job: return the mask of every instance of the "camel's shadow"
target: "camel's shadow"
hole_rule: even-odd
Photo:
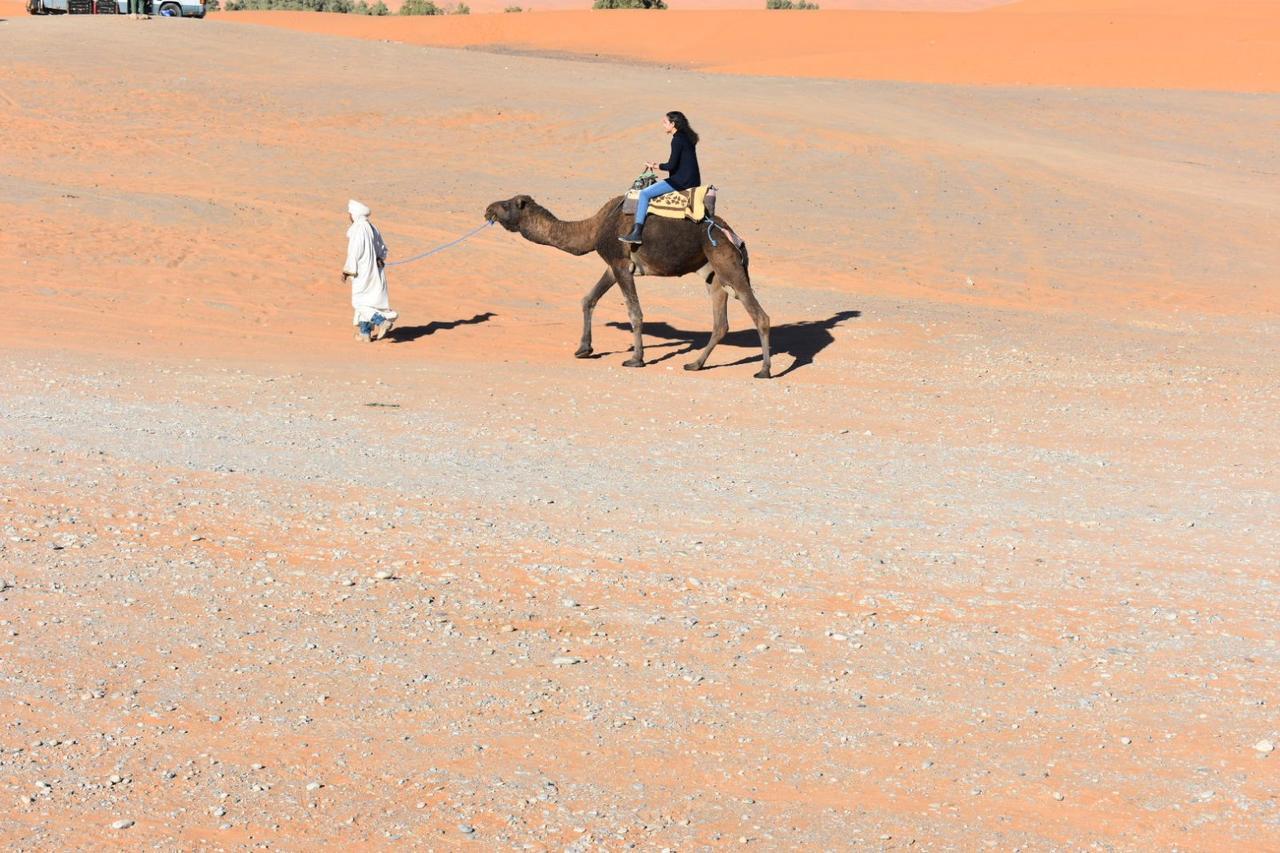
[[[860,317],[862,312],[858,310],[839,311],[826,320],[804,321],[773,326],[769,335],[772,354],[787,353],[793,358],[793,363],[774,377],[779,377],[812,363],[817,355],[835,341],[831,330],[844,321]],[[649,362],[653,364],[703,349],[710,339],[710,331],[690,331],[678,329],[665,322],[644,322],[642,331],[645,336],[666,339],[683,346]],[[754,328],[728,332],[719,345],[747,348],[759,348],[758,332]],[[758,354],[725,364],[707,365],[704,369],[742,365],[762,361]],[[624,322],[610,322],[609,326],[627,331],[631,331],[631,324]]]
[[[461,319],[453,321],[433,321],[425,325],[398,327],[394,328],[387,334],[386,339],[397,343],[411,342],[421,337],[432,334],[438,331],[452,329],[462,325],[468,325],[486,322],[497,315],[493,312],[486,312],[467,319]]]

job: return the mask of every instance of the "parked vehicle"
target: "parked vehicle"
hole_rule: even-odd
[[[32,15],[55,14],[128,14],[128,0],[27,0],[27,11]],[[181,17],[204,18],[206,13],[205,0],[144,0],[144,13],[158,17]]]

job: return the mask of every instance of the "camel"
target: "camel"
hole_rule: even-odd
[[[642,275],[672,277],[696,272],[706,283],[712,307],[713,330],[707,344],[695,360],[684,365],[684,370],[701,370],[710,354],[728,331],[727,302],[730,293],[740,301],[758,329],[763,363],[755,378],[771,378],[769,334],[770,320],[753,293],[748,273],[748,258],[745,243],[738,249],[723,231],[716,231],[713,246],[708,224],[653,216],[646,219],[643,245],[632,246],[617,239],[629,230],[631,216],[622,214],[622,195],[607,201],[592,218],[578,221],[562,221],[527,195],[518,195],[508,200],[491,203],[486,209],[485,218],[538,244],[551,246],[576,256],[595,251],[608,267],[582,300],[583,332],[575,357],[586,358],[592,355],[592,315],[597,302],[614,284],[618,284],[626,302],[634,339],[632,355],[623,366],[644,367],[643,319],[634,279]],[[729,228],[722,218],[715,217],[715,223],[723,229]]]

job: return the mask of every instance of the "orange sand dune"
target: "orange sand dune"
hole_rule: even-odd
[[[1280,13],[1274,3],[1242,0],[1207,5],[1194,0],[1120,0],[1080,4],[1059,0],[1037,0],[965,14],[930,12],[824,11],[792,14],[760,10],[636,12],[567,11],[528,15],[482,15],[408,19],[378,19],[291,12],[246,12],[226,14],[222,19],[320,33],[447,47],[494,48],[615,57],[734,74],[1004,85],[1049,85],[1193,89],[1263,92],[1280,91]]]

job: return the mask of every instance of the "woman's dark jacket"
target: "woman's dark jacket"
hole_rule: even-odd
[[[659,165],[661,169],[670,173],[667,182],[676,190],[684,190],[701,185],[701,181],[695,146],[686,134],[677,130],[672,136],[670,160]]]

